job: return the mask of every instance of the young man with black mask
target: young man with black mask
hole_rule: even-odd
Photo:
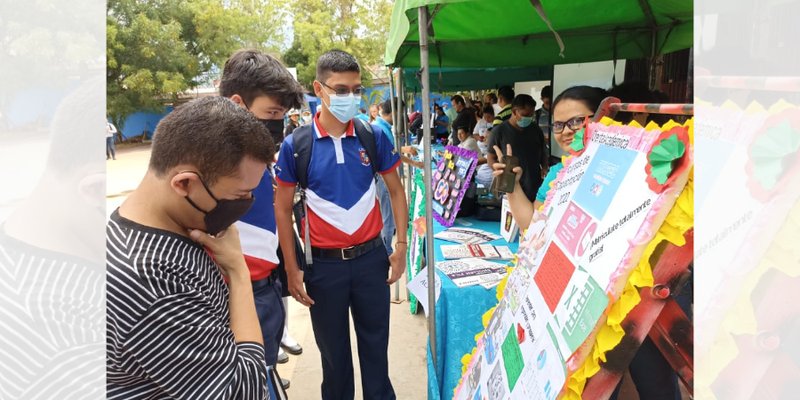
[[[267,170],[254,192],[256,199],[252,208],[235,224],[240,232],[242,248],[250,273],[255,301],[263,336],[267,365],[273,367],[279,362],[288,362],[288,355],[278,358],[286,313],[282,296],[287,295],[279,278],[280,253],[274,211],[273,171]],[[256,50],[240,50],[232,55],[225,63],[220,85],[220,94],[249,111],[267,126],[276,144],[283,140],[283,126],[284,114],[291,108],[297,109],[302,105],[303,89],[284,66],[277,59]],[[282,385],[284,389],[289,387],[289,381],[283,378]],[[292,353],[299,354],[303,350],[297,345]]]

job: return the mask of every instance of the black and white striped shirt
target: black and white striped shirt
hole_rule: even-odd
[[[107,226],[107,395],[109,399],[267,399],[266,368],[263,345],[251,342],[236,343],[229,325],[228,290],[216,265],[202,247],[183,236],[138,224],[122,217],[115,210]]]
[[[89,260],[49,250],[8,236],[0,225],[0,399],[18,399],[35,400],[56,399],[63,400],[104,398],[102,388],[105,382],[103,367],[104,361],[103,343],[104,335],[103,307],[105,278],[101,260]]]

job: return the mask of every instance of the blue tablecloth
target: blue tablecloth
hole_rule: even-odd
[[[428,400],[451,399],[455,388],[460,380],[462,367],[461,358],[475,346],[474,336],[483,330],[480,316],[497,303],[495,288],[487,289],[479,285],[458,288],[446,275],[437,270],[442,283],[441,294],[436,306],[436,324],[437,364],[435,369],[432,362],[430,344],[428,348]],[[500,235],[500,223],[495,221],[482,221],[471,218],[458,218],[453,226],[480,229]],[[443,244],[454,244],[446,241],[435,239],[435,260],[439,262],[444,260],[440,247]],[[518,248],[518,242],[507,243],[504,238],[489,243],[495,245],[507,245],[514,254]],[[447,229],[434,221],[434,233]]]

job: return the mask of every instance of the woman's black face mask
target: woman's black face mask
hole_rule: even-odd
[[[255,199],[254,195],[246,199],[237,199],[233,200],[225,199],[219,199],[213,195],[209,188],[202,178],[199,173],[192,171],[185,171],[195,173],[200,177],[200,181],[207,192],[217,203],[215,207],[208,211],[203,210],[186,195],[185,198],[195,209],[205,214],[204,220],[206,227],[206,233],[213,236],[218,234],[226,229],[238,220],[249,211]]]

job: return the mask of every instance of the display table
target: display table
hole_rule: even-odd
[[[428,399],[451,399],[462,374],[461,358],[475,347],[475,335],[483,330],[481,315],[497,303],[495,288],[487,289],[479,285],[459,288],[444,274],[436,270],[442,284],[440,297],[436,305],[436,325],[437,367],[433,368],[430,345],[427,350],[428,364]],[[485,230],[500,235],[500,221],[483,221],[470,218],[458,218],[453,226]],[[439,246],[452,243],[447,241],[435,239],[435,262],[445,261]],[[518,248],[518,242],[508,243],[502,238],[489,243],[495,245],[507,245],[514,254]],[[434,234],[447,229],[434,221]]]

